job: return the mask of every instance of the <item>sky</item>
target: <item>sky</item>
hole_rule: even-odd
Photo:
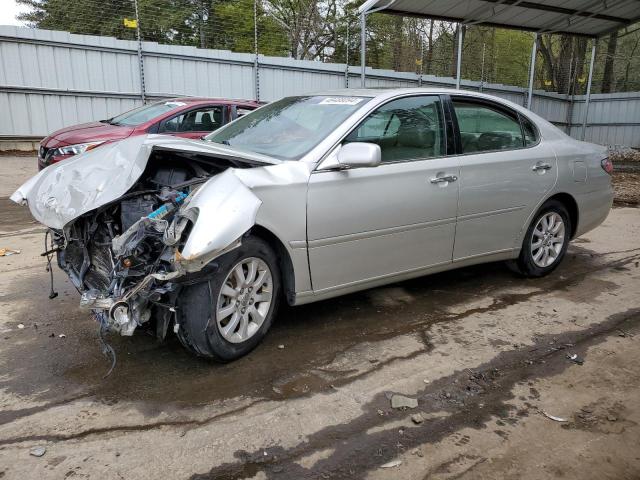
[[[23,24],[15,19],[17,14],[22,12],[26,8],[23,6],[18,6],[14,0],[0,0],[0,25],[21,25]]]

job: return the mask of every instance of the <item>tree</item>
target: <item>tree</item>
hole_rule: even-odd
[[[601,91],[603,93],[609,93],[611,90],[613,79],[613,72],[614,60],[616,52],[618,36],[618,32],[616,31],[609,34],[603,77]]]
[[[541,71],[543,78],[543,83],[550,80],[552,90],[561,93],[578,93],[578,86],[585,84],[584,72],[587,42],[586,38],[563,34],[561,35],[543,35],[540,39],[539,46],[543,61],[543,67]]]

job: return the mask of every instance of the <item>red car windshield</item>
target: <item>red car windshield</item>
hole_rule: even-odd
[[[127,112],[108,120],[108,123],[115,125],[128,126],[135,126],[140,125],[149,121],[178,107],[186,105],[185,103],[177,101],[164,101],[142,106]]]

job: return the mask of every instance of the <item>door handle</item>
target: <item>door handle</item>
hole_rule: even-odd
[[[435,184],[453,182],[457,181],[458,177],[454,175],[448,175],[440,177],[435,177],[430,179],[430,183]]]
[[[539,171],[543,170],[544,171],[549,170],[553,167],[549,164],[543,163],[541,164],[537,164],[532,167],[532,170],[535,171]]]

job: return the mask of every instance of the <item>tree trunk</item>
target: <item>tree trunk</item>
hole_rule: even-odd
[[[612,88],[613,81],[614,61],[616,52],[618,36],[618,32],[614,30],[609,36],[607,51],[604,68],[602,85],[601,89],[601,93],[610,93]]]
[[[559,93],[568,93],[570,85],[570,80],[569,75],[571,60],[573,52],[573,38],[568,35],[562,35],[560,39],[560,50],[556,61],[555,78],[554,78],[556,89]]]
[[[398,71],[402,71],[402,56],[403,24],[403,19],[401,16],[397,16],[394,21],[393,51],[393,70]]]
[[[576,38],[575,41],[574,55],[573,56],[575,59],[575,75],[573,75],[573,83],[574,81],[573,89],[575,93],[577,86],[576,84],[577,80],[584,77],[585,58],[587,49],[587,38]],[[583,83],[582,81],[579,85],[583,85],[586,90],[586,79]]]
[[[428,36],[429,46],[427,54],[426,65],[426,74],[432,74],[433,50],[433,32],[434,22],[432,18],[430,21],[429,32]]]

